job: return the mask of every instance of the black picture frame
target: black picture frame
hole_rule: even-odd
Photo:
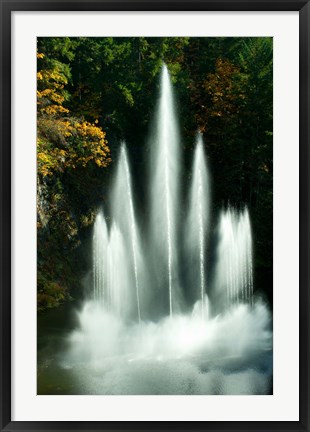
[[[1,350],[0,397],[1,407],[0,411],[1,431],[50,431],[85,430],[89,431],[108,430],[164,430],[253,431],[310,431],[309,412],[310,405],[309,396],[309,307],[309,170],[310,166],[309,149],[309,58],[309,38],[310,8],[308,0],[170,0],[95,0],[91,1],[79,0],[72,1],[26,0],[17,1],[0,0],[1,11],[1,110],[0,125],[1,135],[0,152],[1,174],[0,186],[1,194],[0,208],[1,212],[0,237],[1,244],[0,257],[0,266],[1,288],[0,292],[1,326],[0,338]],[[300,254],[299,269],[300,280],[299,291],[299,344],[300,348],[299,405],[299,421],[286,422],[282,421],[224,422],[220,421],[204,422],[142,422],[138,421],[130,422],[115,421],[111,422],[68,421],[64,422],[38,421],[11,421],[11,241],[11,63],[11,13],[15,11],[91,11],[268,11],[299,11],[299,54],[300,88],[299,92],[300,104],[299,130],[300,134],[299,145],[299,223],[299,250]]]

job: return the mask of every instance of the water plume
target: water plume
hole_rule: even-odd
[[[208,233],[210,197],[208,172],[204,154],[202,134],[198,134],[197,136],[193,167],[192,181],[191,185],[190,194],[189,214],[186,227],[186,249],[190,264],[190,279],[193,284],[199,288],[199,292],[196,299],[200,299],[201,311],[202,316],[209,313],[209,303],[208,296],[206,292],[206,242]]]
[[[108,243],[108,232],[104,216],[102,211],[100,211],[97,216],[94,224],[93,235],[93,295],[95,300],[99,302],[103,302],[104,301],[106,286],[107,288],[107,259],[108,255],[107,251]]]
[[[139,272],[141,272],[142,261],[141,260],[141,250],[136,219],[134,209],[132,192],[131,177],[129,168],[128,159],[125,143],[122,143],[119,159],[114,190],[112,196],[112,217],[119,225],[124,236],[127,246],[131,252],[127,255],[131,256],[132,265],[134,276],[134,282],[138,320],[141,321],[140,293]],[[125,260],[129,258],[124,257]]]
[[[62,362],[62,366],[72,373],[78,382],[78,390],[81,394],[142,395],[152,394],[156,395],[167,394],[187,395],[194,394],[268,394],[271,388],[272,376],[272,357],[270,349],[272,342],[271,319],[269,311],[264,304],[257,302],[253,308],[245,304],[238,304],[223,314],[209,319],[201,319],[201,315],[187,314],[165,318],[156,323],[152,322],[145,322],[129,325],[98,304],[90,302],[85,304],[79,314],[80,328],[72,333],[69,338],[69,350]],[[88,366],[85,371],[84,364]]]
[[[103,211],[99,211],[94,224],[92,253],[93,265],[93,296],[78,313],[79,327],[68,338],[69,349],[62,361],[62,367],[72,370],[81,394],[266,394],[270,392],[272,380],[272,329],[271,315],[267,306],[254,297],[252,231],[248,207],[238,211],[230,206],[220,212],[215,249],[216,261],[208,260],[209,237],[213,234],[210,216],[210,182],[202,135],[197,135],[189,188],[188,203],[181,226],[180,192],[181,146],[176,117],[172,87],[167,67],[163,66],[161,74],[161,90],[150,158],[149,194],[144,215],[149,215],[149,232],[140,233],[141,223],[135,212],[134,189],[131,178],[130,163],[125,144],[121,144],[108,210],[109,220],[107,224]],[[181,296],[185,300],[181,309]]]
[[[169,311],[171,317],[178,305],[178,275],[177,236],[179,196],[180,144],[173,97],[173,92],[168,70],[166,65],[164,65],[161,74],[161,91],[160,96],[154,136],[152,141],[151,162],[151,180],[150,185],[151,207],[151,240],[153,247],[153,260],[156,260],[158,270],[157,277],[161,286],[168,285]]]
[[[230,207],[228,209],[221,212],[219,226],[219,241],[217,249],[216,282],[216,292],[222,308],[226,302],[226,308],[235,303],[247,302],[253,304],[253,267],[251,227],[248,209],[245,207],[243,211],[238,211]]]
[[[123,266],[123,262],[127,263],[128,272],[127,277],[128,283],[128,287],[126,291],[127,296],[131,297],[131,288],[134,287],[135,295],[135,301],[136,305],[131,307],[136,309],[136,315],[139,321],[141,320],[140,289],[140,277],[143,270],[143,265],[139,232],[134,209],[132,190],[131,178],[126,147],[124,141],[121,146],[116,173],[114,185],[111,197],[111,208],[112,206],[111,216],[112,220],[117,224],[123,239],[124,245],[124,256],[120,257],[115,256],[119,267]],[[115,267],[114,272],[119,271]],[[135,312],[131,311],[134,316]],[[127,297],[127,303],[129,300]]]

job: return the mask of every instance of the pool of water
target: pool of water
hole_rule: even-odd
[[[272,364],[271,333],[263,329],[263,324],[259,324],[263,311],[249,312],[241,308],[230,316],[208,322],[202,329],[192,317],[180,317],[172,321],[168,319],[158,323],[121,324],[118,319],[91,305],[84,307],[72,303],[38,315],[38,347],[37,392],[41,395],[90,395],[94,394],[113,395],[128,395],[132,394],[149,395],[169,394],[176,395],[213,394],[272,394]],[[258,323],[256,333],[251,326],[251,321]]]

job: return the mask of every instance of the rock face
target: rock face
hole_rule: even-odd
[[[69,189],[66,177],[43,177],[38,174],[37,181],[37,296],[38,310],[42,310],[55,307],[75,296],[74,291],[80,292],[83,278],[88,267],[87,258],[80,247],[81,243],[87,244],[87,240],[90,235],[90,228],[93,224],[94,216],[91,203],[86,201],[81,205],[78,193]]]

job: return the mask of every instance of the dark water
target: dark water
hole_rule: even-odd
[[[38,313],[37,320],[37,394],[61,395],[70,394],[76,394],[76,379],[73,379],[71,372],[60,367],[59,363],[62,356],[66,349],[68,337],[72,331],[78,326],[78,321],[76,313],[77,304],[73,302],[61,306],[57,308]]]

